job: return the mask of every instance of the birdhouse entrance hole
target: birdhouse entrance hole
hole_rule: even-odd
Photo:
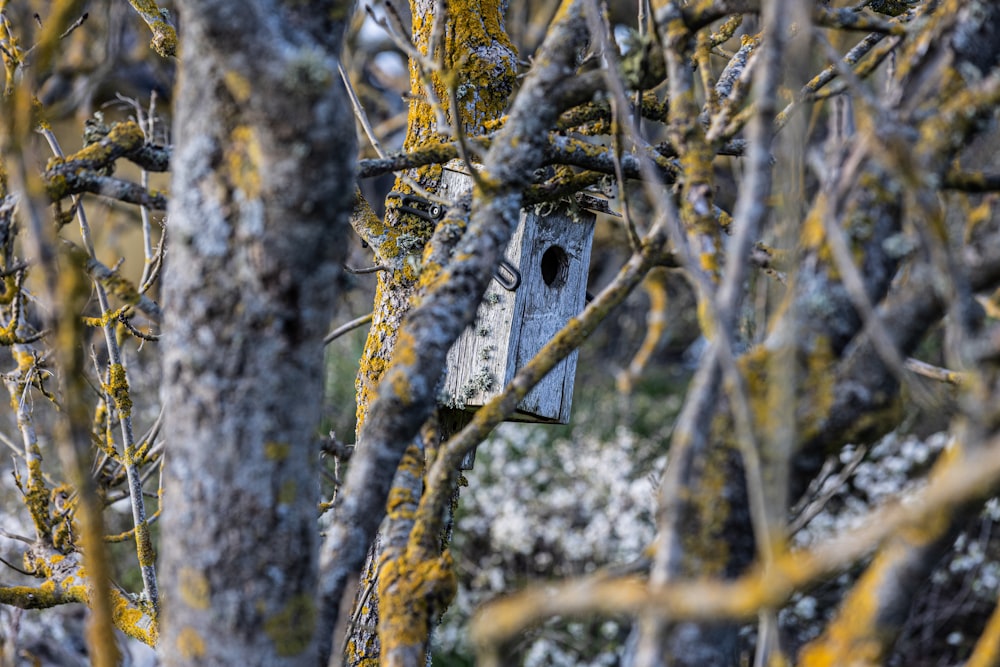
[[[569,258],[565,250],[557,245],[553,245],[544,252],[541,259],[541,273],[543,280],[548,287],[555,289],[561,287],[566,284],[569,265]]]

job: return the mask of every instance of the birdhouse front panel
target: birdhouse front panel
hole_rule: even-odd
[[[511,375],[523,366],[573,318],[581,313],[585,305],[587,281],[595,216],[590,212],[578,209],[574,211],[551,212],[543,215],[533,212],[522,212],[521,225],[525,230],[522,242],[522,297],[524,304],[519,337]],[[535,416],[541,420],[564,424],[569,422],[578,352],[574,350],[526,395],[519,406],[519,413],[526,417]]]
[[[478,309],[476,321],[466,329],[450,350],[439,402],[450,407],[474,410],[498,395],[519,369],[526,363],[573,317],[579,314],[585,305],[586,286],[595,215],[583,209],[548,207],[545,212],[525,211]],[[511,420],[556,423],[569,423],[577,355],[575,351],[554,368],[521,402]],[[450,198],[471,190],[471,178],[455,169],[446,169],[443,179]]]

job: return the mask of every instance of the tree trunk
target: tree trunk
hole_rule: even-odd
[[[431,0],[411,0],[412,41],[428,57],[437,58],[455,78],[453,93],[442,75],[430,75],[430,93],[416,63],[411,63],[411,93],[405,149],[413,150],[438,144],[458,127],[470,138],[484,134],[486,123],[499,120],[515,85],[516,54],[503,26],[504,3],[497,0],[475,0],[462,10],[456,7],[437,17],[440,6]],[[385,220],[357,230],[375,253],[375,262],[389,269],[379,273],[373,320],[362,358],[357,382],[358,452],[352,462],[357,478],[377,449],[384,421],[368,428],[369,412],[397,346],[397,337],[421,281],[426,281],[415,261],[429,243],[436,225],[404,211],[397,197],[387,199]],[[429,411],[425,410],[408,424],[413,436],[389,438],[393,448],[384,461],[377,462],[361,484],[377,511],[361,512],[373,531],[385,513],[384,493],[401,493],[412,501],[389,512],[384,530],[366,553],[362,544],[353,545],[356,556],[367,554],[350,619],[341,618],[339,624],[347,634],[345,664],[354,665],[386,657],[379,636],[382,607],[379,596],[381,571],[405,549],[413,520],[406,517],[421,495],[421,475],[398,463],[409,442],[423,443],[416,433]],[[442,168],[438,165],[410,170],[398,176],[393,191],[412,192],[414,182],[427,192],[439,194]],[[326,557],[339,567],[351,561],[342,540],[336,540],[337,555]],[[411,624],[407,609],[399,609],[399,601],[413,596],[397,596],[395,630]],[[443,116],[452,127],[441,127],[428,99],[441,101]],[[430,628],[420,627],[415,643],[422,648],[429,640]],[[440,19],[444,39],[434,43],[433,29]],[[340,644],[332,648],[334,665],[339,659]],[[392,420],[405,411],[389,410]],[[399,588],[400,577],[394,576],[392,589]],[[338,519],[352,512],[338,508]],[[396,644],[403,633],[391,632]],[[441,369],[433,372],[432,386]],[[453,414],[444,420],[461,419]],[[448,102],[454,93],[455,105]]]
[[[182,3],[184,50],[174,129],[176,140],[168,265],[164,279],[163,392],[167,442],[163,530],[164,618],[160,649],[164,665],[315,665],[318,659],[315,597],[318,555],[316,529],[318,494],[316,432],[320,416],[323,368],[321,339],[331,319],[348,232],[346,216],[353,196],[354,126],[338,76],[337,59],[347,8],[338,2],[311,3],[308,16],[274,2],[191,1]]]

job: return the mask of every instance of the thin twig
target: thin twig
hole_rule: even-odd
[[[2,563],[11,569],[25,576],[35,576],[36,572],[29,572],[22,569],[16,566],[0,556],[0,563]]]
[[[107,316],[110,310],[110,304],[103,283],[97,279],[92,279],[100,307],[101,317],[104,322],[102,327],[109,359],[108,372],[108,385],[111,390],[125,392],[125,397],[117,395],[105,399],[113,402],[119,409],[119,421],[122,435],[123,459],[129,486],[138,554],[152,553],[151,539],[142,491],[141,478],[132,459],[135,443],[132,417],[129,409],[121,409],[121,400],[128,400],[128,378],[112,321]],[[154,563],[140,563],[140,571],[146,597],[155,612],[159,609],[159,593]],[[78,205],[76,213],[84,246],[90,259],[97,260],[90,227],[83,207]],[[56,137],[50,130],[43,129],[42,133],[56,156],[62,158],[63,154]],[[120,371],[123,376],[119,379],[113,376]]]
[[[339,71],[355,113],[355,117],[361,125],[369,141],[379,157],[385,159],[387,155],[382,146],[372,127],[365,111],[354,89],[349,77],[342,63],[338,65]]]
[[[793,507],[790,514],[793,518],[790,522],[788,527],[789,535],[793,535],[803,529],[814,518],[819,515],[833,498],[844,489],[847,482],[857,468],[864,460],[868,451],[868,447],[860,446],[855,449],[851,458],[834,477],[821,474],[814,481],[816,489],[822,493],[800,507]]]
[[[373,312],[350,321],[342,325],[331,332],[323,339],[324,346],[329,344],[334,340],[349,332],[366,324],[371,322],[373,318]]]
[[[586,18],[592,37],[598,41],[601,54],[608,62],[605,71],[605,81],[612,95],[610,100],[612,123],[612,158],[622,212],[622,220],[633,254],[639,251],[641,240],[633,219],[626,189],[626,183],[622,161],[624,149],[625,135],[624,125],[631,125],[624,117],[630,107],[624,87],[617,73],[620,67],[618,62],[617,51],[610,42],[608,35],[610,28],[595,0],[590,0],[587,4]]]
[[[346,265],[343,267],[351,274],[359,275],[375,273],[390,270],[390,267],[383,265],[377,265],[369,267],[360,268],[356,268]]]
[[[949,384],[957,386],[968,383],[969,374],[935,366],[914,358],[907,358],[903,363],[905,368],[919,375],[943,382]]]

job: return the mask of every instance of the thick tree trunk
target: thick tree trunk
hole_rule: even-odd
[[[353,196],[354,127],[337,74],[337,56],[346,8],[335,2],[313,3],[306,17],[273,2],[196,2],[183,2],[184,50],[174,132],[176,143],[167,271],[164,278],[163,389],[167,443],[162,563],[165,613],[159,651],[165,665],[315,665],[318,659],[316,609],[318,483],[315,442],[322,395],[322,336],[330,323],[348,228],[346,216]]]
[[[404,552],[413,522],[409,516],[421,496],[421,475],[398,462],[409,442],[424,442],[415,432],[428,417],[429,405],[410,423],[411,435],[390,438],[392,449],[372,467],[368,465],[381,439],[368,424],[369,410],[378,393],[387,391],[381,383],[397,346],[397,337],[430,263],[439,268],[435,254],[423,249],[428,243],[433,249],[435,224],[406,212],[399,197],[389,196],[384,220],[357,230],[374,252],[376,263],[388,269],[379,273],[372,324],[362,357],[357,383],[358,451],[351,463],[357,480],[362,478],[363,495],[377,510],[360,512],[373,531],[387,510],[380,492],[410,499],[408,503],[395,502],[372,549],[365,552],[366,543],[347,544],[339,539],[326,541],[337,553],[326,552],[326,572],[333,573],[357,557],[366,557],[350,619],[340,618],[337,636],[346,632],[344,664],[356,665],[400,653],[417,656],[431,637],[426,607],[417,623],[404,603],[421,595],[396,595],[392,622],[380,622],[384,608],[378,592],[385,587],[384,572],[392,569],[392,590],[408,590],[396,568],[385,567]],[[443,9],[433,0],[411,0],[412,40],[421,52],[440,60],[455,79],[455,105],[450,105],[448,82],[438,74],[430,74],[430,94],[416,62],[411,64],[411,93],[405,149],[414,150],[435,145],[459,128],[469,137],[483,135],[487,123],[499,120],[515,87],[516,54],[502,23],[506,3],[499,0],[472,0],[463,6],[453,5],[439,17],[434,14]],[[427,192],[447,197],[440,189],[442,169],[438,165],[409,170],[397,176],[394,192],[412,192],[414,182]],[[443,103],[442,115],[452,126],[441,127],[428,99]],[[340,643],[332,647],[330,664],[340,664]],[[443,38],[434,43],[433,31],[440,21]],[[338,521],[353,511],[342,507],[337,510]],[[428,590],[441,583],[428,580],[419,583]],[[441,372],[438,368],[428,376],[433,386]],[[388,418],[395,419],[407,411],[393,409]],[[383,647],[378,633],[387,635],[390,647]],[[412,625],[420,629],[405,633],[399,631]],[[331,606],[339,607],[340,591],[330,596],[339,600]],[[394,392],[401,385],[394,385],[387,390]],[[434,437],[447,437],[447,430]],[[422,345],[418,354],[427,356]],[[473,299],[475,291],[463,296]],[[423,273],[413,267],[423,265]]]

